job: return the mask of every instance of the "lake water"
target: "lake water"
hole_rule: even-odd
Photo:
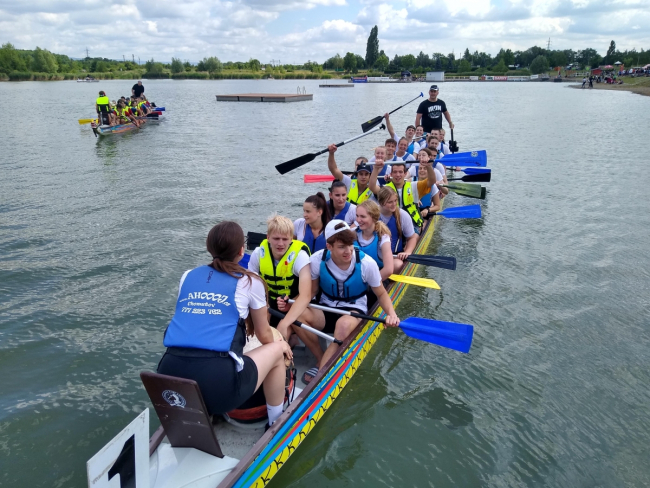
[[[273,486],[627,486],[648,486],[650,431],[650,221],[647,118],[650,98],[622,92],[573,90],[561,83],[446,83],[439,94],[452,114],[461,151],[486,148],[493,173],[481,221],[445,220],[437,230],[430,253],[457,256],[457,272],[430,268],[425,273],[442,285],[440,291],[411,288],[397,311],[401,317],[418,316],[475,324],[475,339],[468,356],[410,339],[396,330],[385,331],[343,394],[274,480]],[[22,83],[0,83],[0,486],[86,487],[85,462],[150,403],[137,375],[143,370],[154,370],[162,353],[162,335],[173,312],[178,281],[184,270],[206,262],[205,235],[214,222],[235,218],[246,230],[263,231],[265,219],[274,210],[297,219],[304,198],[327,185],[303,185],[303,173],[327,173],[325,156],[283,177],[274,170],[275,164],[359,134],[361,122],[396,107],[429,88],[427,84],[372,84],[343,89],[320,89],[317,81],[145,81],[147,96],[167,108],[166,121],[131,134],[98,140],[78,119],[92,116],[97,91],[104,88],[111,99],[128,94],[133,81]],[[244,92],[296,92],[297,85],[314,94],[313,102],[274,104],[215,102],[215,94]],[[336,158],[348,170],[357,155],[366,155],[387,136],[381,132],[341,148]],[[416,102],[391,117],[399,134],[415,119]],[[449,206],[479,202],[452,195]]]

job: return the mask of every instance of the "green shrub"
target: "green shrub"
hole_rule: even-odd
[[[328,74],[322,74],[321,77],[321,79],[332,79],[332,75]]]
[[[157,72],[151,73],[144,73],[143,78],[154,80],[152,79],[168,79],[170,78],[170,74],[165,72],[159,73],[155,73]],[[112,76],[112,73],[108,73],[111,74]]]
[[[33,75],[29,72],[24,72],[14,71],[8,74],[8,76],[10,81],[29,81],[33,79]]]

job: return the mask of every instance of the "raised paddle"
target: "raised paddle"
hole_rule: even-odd
[[[317,183],[334,181],[335,179],[333,175],[304,175],[304,183]],[[355,174],[355,172],[347,171],[341,171],[345,175],[351,176]]]
[[[333,342],[339,345],[343,342],[339,340],[330,335],[326,334],[321,331],[311,327],[296,320],[292,324],[304,329],[330,342]],[[285,314],[270,307],[268,307],[267,310],[271,315],[281,319],[285,318]]]
[[[441,321],[416,317],[410,317],[400,322],[399,326],[408,336],[444,347],[466,353],[470,350],[472,341],[474,328],[472,325]],[[340,309],[313,304],[309,304],[309,307],[342,315],[346,315],[374,322],[386,323],[386,319]]]
[[[379,124],[383,119],[385,115],[380,115],[366,122],[364,122],[361,126],[363,133],[367,132]],[[397,111],[407,105],[411,103],[418,98],[423,97],[422,91],[418,96],[408,102],[397,108],[388,113],[391,114]]]
[[[448,178],[448,181],[461,181],[469,183],[470,182],[491,182],[491,173],[482,173],[480,174],[468,174],[462,177],[458,178]]]
[[[444,166],[462,166],[483,167],[487,167],[487,154],[485,150],[478,150],[480,151],[475,151],[452,154],[446,155],[439,160]]]
[[[285,174],[301,166],[310,162],[320,155],[328,152],[328,147],[316,153],[310,153],[274,166],[280,174]],[[370,131],[359,135],[345,141],[336,144],[336,147],[340,147],[355,140],[366,136],[376,131],[386,129],[385,124]]]
[[[486,193],[486,189],[480,185],[476,185],[466,184],[467,186],[460,187],[457,183],[452,185],[441,185],[446,188],[447,188],[457,194],[463,196],[480,199],[485,199]]]
[[[441,216],[447,218],[481,218],[481,205],[470,205],[466,206],[447,208],[438,212],[433,212],[428,214],[426,218],[430,218],[436,215]]]
[[[468,167],[464,169],[459,169],[459,171],[464,172],[464,173],[469,175],[484,174],[491,174],[491,169],[487,168],[477,167]]]
[[[458,142],[454,140],[453,129],[451,129],[451,139],[449,144],[449,148],[452,154],[454,153],[458,153],[459,152],[459,148],[457,143]]]

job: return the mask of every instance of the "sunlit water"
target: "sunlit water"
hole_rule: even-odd
[[[480,221],[447,220],[440,225],[429,252],[458,257],[457,272],[429,268],[422,273],[438,280],[442,291],[410,288],[397,313],[475,324],[476,334],[468,356],[410,339],[394,329],[384,333],[343,394],[273,482],[275,486],[647,486],[650,475],[650,376],[648,369],[650,338],[650,220],[647,117],[650,99],[627,93],[574,90],[560,84],[446,83],[441,92],[456,123],[460,150],[487,149],[493,174]],[[162,334],[172,314],[181,272],[206,261],[205,236],[212,224],[224,219],[235,219],[247,230],[263,231],[265,218],[274,210],[297,219],[304,197],[327,185],[304,185],[303,173],[326,173],[326,156],[282,177],[273,165],[356,135],[363,121],[398,106],[429,87],[425,84],[361,85],[344,89],[319,89],[317,81],[144,81],[148,97],[167,108],[167,121],[135,133],[99,140],[76,119],[90,117],[97,91],[104,88],[111,99],[130,92],[131,81],[0,84],[0,486],[85,487],[85,462],[149,403],[137,373],[155,368],[162,351]],[[274,104],[215,102],[218,93],[274,92],[295,93],[298,85],[314,95],[313,102]],[[381,132],[341,148],[336,157],[343,168],[387,137]],[[416,102],[392,116],[399,133],[414,120]],[[454,196],[451,206],[479,202]]]

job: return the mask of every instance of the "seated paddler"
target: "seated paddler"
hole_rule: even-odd
[[[331,220],[325,228],[326,249],[313,253],[310,262],[312,285],[312,296],[320,295],[319,303],[329,307],[363,313],[368,313],[367,300],[367,293],[370,288],[377,297],[379,303],[387,315],[387,325],[400,325],[389,296],[383,286],[379,267],[373,259],[355,247],[356,234],[343,220]],[[299,320],[315,328],[334,335],[337,340],[344,341],[350,335],[362,320],[351,316],[307,308],[301,315]],[[308,383],[334,354],[339,346],[332,342],[323,354],[316,336],[300,328],[299,335],[313,354],[319,359],[318,367],[306,372],[302,379]]]
[[[308,247],[304,242],[293,239],[294,231],[294,226],[292,221],[286,217],[274,215],[267,220],[267,238],[251,254],[248,269],[257,274],[265,281],[268,288],[269,300],[269,307],[279,311],[278,300],[284,302],[285,298],[297,299],[295,304],[284,319],[280,320],[273,315],[269,320],[271,326],[275,326],[284,337],[288,339],[292,333],[291,325],[300,315],[310,302],[311,296],[310,252]]]
[[[223,414],[241,406],[261,385],[266,396],[269,426],[282,414],[284,400],[286,371],[284,357],[292,358],[292,351],[285,341],[274,342],[274,336],[267,320],[267,301],[265,285],[261,278],[238,264],[244,254],[245,235],[237,222],[225,221],[213,226],[207,237],[207,249],[212,258],[208,264],[186,271],[181,278],[175,313],[165,333],[163,342],[167,349],[158,366],[157,373],[195,380],[198,384],[210,414]],[[247,331],[251,336],[253,331],[263,346],[243,354]]]
[[[319,192],[314,195],[307,197],[303,205],[303,217],[294,221],[294,225],[295,239],[299,240],[306,243],[311,253],[324,249],[326,240],[324,234],[325,227],[331,218],[329,207],[323,193]]]

